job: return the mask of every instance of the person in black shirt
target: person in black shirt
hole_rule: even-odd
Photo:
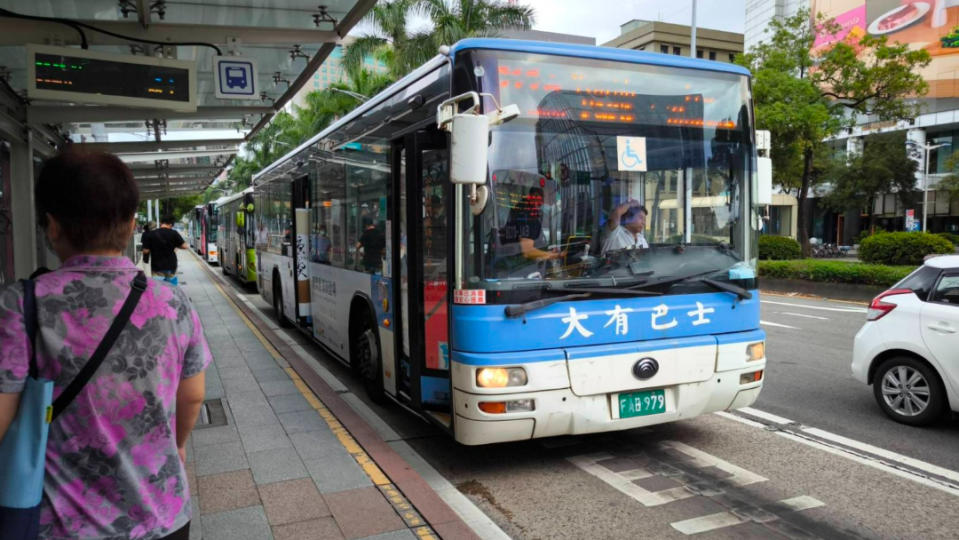
[[[362,261],[364,269],[370,273],[375,273],[382,270],[382,262],[383,252],[385,248],[385,235],[376,226],[370,218],[364,218],[365,229],[360,238],[356,248],[363,248],[363,257]]]
[[[172,216],[164,216],[160,221],[160,227],[152,231],[142,239],[144,256],[150,256],[151,269],[154,276],[170,279],[175,278],[177,266],[176,249],[187,249],[186,243],[180,234],[172,228],[174,220]]]

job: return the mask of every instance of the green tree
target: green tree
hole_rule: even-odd
[[[450,45],[466,37],[495,36],[505,28],[529,29],[534,21],[534,11],[526,5],[507,4],[497,0],[391,0],[378,3],[367,16],[367,20],[374,28],[372,33],[361,37],[348,47],[344,55],[343,64],[348,73],[358,70],[367,56],[373,56],[386,61],[392,76],[399,78],[436,55],[441,45]],[[408,23],[413,14],[424,13],[430,20],[429,28],[413,33],[409,32]]]
[[[816,34],[807,12],[800,11],[797,15],[770,23],[771,38],[738,58],[738,62],[753,72],[753,93],[757,128],[771,131],[774,180],[785,188],[798,190],[800,240],[804,253],[809,254],[808,197],[810,189],[823,179],[820,155],[828,150],[824,140],[852,126],[861,115],[871,115],[880,120],[895,120],[913,118],[918,108],[905,98],[924,94],[928,87],[917,71],[930,63],[929,53],[924,50],[910,50],[907,45],[887,43],[885,36],[865,36],[857,41],[848,38],[815,55],[811,50]],[[838,24],[820,17],[816,26],[829,33],[838,32]]]
[[[959,150],[950,156],[945,163],[946,175],[941,178],[937,186],[937,190],[947,192],[951,203],[959,199]]]
[[[919,165],[907,154],[905,135],[903,132],[872,135],[864,139],[862,152],[858,155],[852,155],[834,165],[829,176],[832,183],[832,191],[823,199],[827,205],[837,211],[866,209],[869,216],[868,230],[873,232],[875,225],[874,207],[876,199],[886,193],[896,193],[905,207],[913,206],[914,199],[915,174]]]

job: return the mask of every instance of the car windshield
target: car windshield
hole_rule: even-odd
[[[489,161],[489,203],[466,231],[474,243],[466,267],[473,287],[510,290],[527,282],[573,280],[608,284],[715,270],[717,277],[754,277],[755,233],[751,230],[746,193],[754,166],[749,85],[745,75],[583,59],[487,51],[471,55],[479,91],[494,95],[499,104],[520,106],[521,116],[492,129]],[[495,105],[487,97],[486,110]]]

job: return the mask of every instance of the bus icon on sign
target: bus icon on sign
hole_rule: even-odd
[[[257,76],[256,64],[253,59],[230,56],[222,57],[214,57],[215,87],[215,97],[219,99],[258,99]]]
[[[241,68],[235,67],[226,67],[226,86],[231,89],[236,87],[243,88],[247,87],[247,71]]]

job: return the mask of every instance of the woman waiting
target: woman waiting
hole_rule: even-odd
[[[204,396],[204,370],[212,359],[198,317],[182,290],[149,279],[129,320],[94,375],[50,427],[40,525],[40,538],[188,538],[191,510],[185,465],[185,444],[195,422]],[[37,214],[49,242],[63,266],[35,279],[38,322],[35,349],[40,376],[54,381],[54,399],[66,388],[90,358],[131,290],[138,268],[123,254],[133,235],[139,192],[130,170],[114,155],[68,151],[45,162],[36,187]],[[23,315],[23,287],[18,282],[0,289],[0,441],[14,416],[27,372],[31,346],[26,336]]]

